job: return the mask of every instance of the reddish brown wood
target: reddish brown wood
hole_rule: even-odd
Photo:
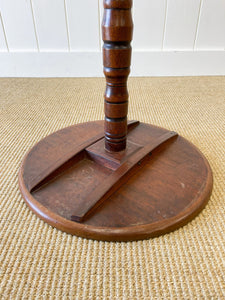
[[[152,151],[156,149],[169,140],[178,135],[173,132],[167,132],[158,137],[154,142],[147,143],[146,145],[136,145],[136,147],[133,147],[133,152],[128,156],[125,152],[121,162],[111,175],[100,185],[96,186],[91,193],[89,193],[87,197],[82,199],[82,200],[76,208],[76,212],[75,210],[70,219],[77,221],[83,221],[86,216],[93,213],[96,208],[103,202],[106,200],[126,182],[142,167],[143,161],[147,155],[152,154]],[[95,157],[99,157],[101,155],[87,148],[88,153],[91,154],[92,159],[103,164],[104,166],[108,167],[108,163],[110,162],[110,158],[105,159],[107,162],[107,166],[105,163],[104,158],[101,160],[96,160]]]
[[[131,13],[132,1],[128,0],[119,1],[117,0],[104,0],[104,14],[102,26],[102,34],[104,43],[103,48],[103,55],[104,73],[106,77],[105,106],[105,149],[111,152],[118,152],[124,150],[126,147],[127,123],[128,101],[127,79],[130,72],[131,54],[131,47],[130,43],[132,39],[133,25]]]
[[[27,204],[38,216],[51,225],[69,233],[88,238],[111,241],[125,241],[142,239],[152,237],[175,230],[195,217],[206,204],[212,191],[212,174],[209,164],[201,153],[190,143],[183,138],[165,129],[137,122],[132,122],[127,126],[127,115],[128,101],[127,80],[130,69],[132,32],[133,26],[131,15],[132,0],[104,0],[103,36],[104,44],[103,50],[104,70],[106,78],[105,107],[105,122],[91,122],[77,125],[63,129],[47,137],[34,146],[23,160],[19,175],[19,183],[21,192]]]
[[[57,174],[62,172],[67,166],[70,166],[71,160],[73,161],[75,156],[79,155],[80,153],[93,144],[95,144],[100,140],[102,140],[104,136],[103,132],[98,134],[91,137],[87,140],[80,144],[77,143],[77,140],[71,139],[68,135],[67,143],[73,147],[68,149],[66,145],[62,156],[60,149],[56,148],[55,147],[54,152],[59,153],[59,156],[55,155],[54,160],[47,164],[45,166],[39,174],[34,170],[35,174],[30,174],[28,189],[31,192],[37,189],[47,181],[47,182],[53,177]],[[140,123],[137,121],[130,121],[128,124],[128,132],[130,128],[130,130]],[[49,145],[47,144],[45,149],[43,149],[43,153],[48,150]],[[57,145],[57,139],[54,143]]]
[[[128,144],[138,144],[130,153],[128,148],[124,153],[117,154],[117,158],[113,162],[111,153],[106,157],[107,153],[99,160],[93,159],[86,150],[76,155],[60,169],[37,188],[30,192],[29,190],[30,182],[36,174],[43,174],[47,166],[51,166],[56,161],[73,151],[74,145],[67,142],[74,139],[77,144],[75,149],[93,137],[100,135],[103,131],[103,122],[90,122],[66,128],[49,136],[38,143],[26,156],[21,167],[19,178],[21,192],[26,202],[35,213],[48,223],[57,228],[66,232],[88,238],[111,241],[120,241],[135,240],[152,237],[175,230],[195,217],[208,201],[212,188],[212,173],[207,161],[197,148],[180,136],[165,143],[153,151],[151,156],[146,156],[136,168],[129,178],[123,177],[123,184],[112,188],[100,206],[94,209],[81,223],[70,221],[76,209],[97,188],[104,187],[104,182],[108,182],[109,178],[126,162],[132,161],[148,144],[154,145],[159,138],[169,132],[165,129],[141,123],[128,132]],[[113,168],[106,164],[106,160],[113,163],[117,162],[118,166]],[[59,152],[54,151],[57,147]]]

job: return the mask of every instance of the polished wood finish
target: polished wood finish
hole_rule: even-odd
[[[131,177],[140,169],[142,162],[146,157],[147,155],[151,155],[152,151],[154,150],[173,137],[178,135],[173,132],[168,132],[158,137],[154,142],[147,143],[146,145],[138,145],[134,144],[133,150],[129,157],[125,152],[119,165],[110,176],[107,177],[101,185],[96,186],[88,196],[82,199],[82,202],[76,207],[76,211],[72,214],[71,219],[75,221],[83,221],[87,215],[92,214],[95,209],[103,202],[109,198],[116,191]],[[101,154],[94,152],[90,149],[86,149],[87,151],[96,162],[95,157],[99,157]],[[101,156],[102,160],[97,160],[97,162],[104,162],[104,158]],[[110,161],[109,157],[105,160],[109,163]]]
[[[132,39],[133,27],[132,14],[131,16],[132,1],[128,0],[119,1],[117,0],[104,0],[104,13],[102,27],[102,35],[104,43],[103,48],[103,56],[104,72],[106,79],[105,104],[105,149],[110,152],[118,152],[124,150],[126,147],[127,123],[128,101],[127,79],[130,72],[131,56],[131,47],[130,43]]]
[[[38,216],[51,225],[65,232],[92,239],[111,241],[128,241],[148,238],[172,231],[192,220],[205,206],[210,196],[212,189],[212,174],[209,164],[197,148],[176,133],[165,129],[135,121],[127,122],[128,99],[127,80],[130,71],[132,30],[133,26],[131,15],[132,0],[104,0],[104,15],[102,27],[104,45],[103,52],[104,73],[106,77],[105,106],[105,121],[98,121],[75,125],[58,131],[42,140],[32,148],[23,160],[19,175],[19,183],[21,192],[27,204]]]
[[[212,173],[207,161],[197,148],[183,138],[165,129],[141,123],[135,123],[128,132],[128,148],[123,152],[117,153],[117,156],[106,152],[102,156],[102,148],[98,152],[98,144],[104,145],[104,137],[91,145],[83,148],[94,137],[98,137],[103,133],[104,125],[102,121],[81,124],[63,129],[45,138],[32,148],[23,161],[20,172],[19,179],[21,192],[28,206],[41,218],[51,225],[66,232],[88,238],[111,241],[125,241],[142,239],[152,237],[175,230],[195,217],[206,204],[210,196],[212,188]],[[45,176],[48,167],[51,171],[58,161],[64,162],[59,166],[37,186],[31,190],[33,178],[40,178],[41,173]],[[85,208],[87,204],[88,209],[85,218],[76,218],[81,208]],[[89,203],[94,203],[97,196],[100,201],[93,210]],[[125,174],[130,164],[134,165],[126,176],[121,176],[124,171]],[[74,151],[74,156],[67,155]],[[172,139],[166,140],[171,135]],[[78,153],[77,149],[83,149]],[[64,160],[68,156],[70,160]]]

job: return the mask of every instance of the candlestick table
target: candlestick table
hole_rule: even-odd
[[[131,46],[133,26],[131,12],[132,0],[104,0],[104,15],[102,24],[104,73],[106,78],[105,105],[105,121],[98,121],[79,124],[58,131],[48,136],[36,144],[28,153],[23,160],[19,174],[19,183],[21,192],[28,206],[42,219],[51,225],[65,232],[92,239],[111,241],[125,241],[143,239],[152,237],[167,233],[184,225],[195,217],[205,206],[211,194],[212,188],[212,173],[208,162],[195,146],[173,131],[136,121],[127,122],[128,100],[127,80],[130,71],[131,57]]]

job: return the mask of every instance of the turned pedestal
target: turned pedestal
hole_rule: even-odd
[[[51,225],[59,229],[78,236],[100,240],[113,241],[123,241],[143,239],[152,237],[172,231],[184,225],[195,217],[205,206],[210,196],[212,188],[212,174],[209,164],[197,148],[175,132],[162,128],[136,121],[127,121],[128,101],[127,79],[130,71],[131,55],[131,45],[133,26],[131,12],[132,0],[104,0],[104,16],[102,25],[104,74],[106,78],[106,88],[104,97],[105,121],[98,121],[79,124],[63,129],[52,134],[37,143],[25,157],[22,163],[19,175],[19,183],[21,192],[28,206],[42,219]]]

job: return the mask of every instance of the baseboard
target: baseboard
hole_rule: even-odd
[[[134,70],[133,75],[136,76],[190,76],[221,75],[225,75],[225,51],[174,51],[176,52],[168,51],[161,51],[157,52],[133,52],[133,66]]]
[[[103,76],[102,69],[102,52],[0,52],[0,77],[99,77]],[[225,51],[216,51],[133,51],[131,76],[188,76],[211,75],[225,75]]]

